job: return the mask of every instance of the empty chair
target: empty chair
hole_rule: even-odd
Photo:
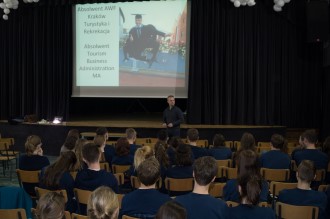
[[[18,180],[20,187],[25,189],[24,186],[25,183],[39,185],[39,176],[41,171],[39,170],[33,171],[29,171],[17,169],[16,171],[18,178]],[[26,191],[30,194],[31,198],[36,198],[35,194],[30,191]]]
[[[80,214],[86,214],[86,212],[85,212],[88,201],[89,198],[92,192],[93,191],[78,189],[79,188],[74,188],[74,192],[78,205],[78,210]]]
[[[216,160],[218,166],[228,167],[232,167],[232,160],[231,159],[227,159],[225,160]]]
[[[286,204],[281,202],[277,202],[276,205],[276,214],[279,218],[288,219],[314,219],[318,218],[318,215],[319,211],[318,207],[310,206],[298,206]]]
[[[290,174],[290,170],[288,169],[275,169],[261,168],[261,174],[265,180],[270,181],[284,182],[289,180]]]
[[[193,189],[193,185],[194,181],[193,178],[178,179],[170,178],[166,178],[165,181],[165,187],[168,191],[168,194],[171,195],[171,192],[191,192]]]

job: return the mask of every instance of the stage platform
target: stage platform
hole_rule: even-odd
[[[70,120],[56,125],[53,124],[23,123],[15,125],[11,125],[6,121],[0,121],[0,132],[3,137],[11,137],[15,138],[15,149],[24,152],[24,146],[25,140],[28,136],[33,134],[38,135],[41,137],[43,144],[44,154],[54,156],[59,155],[60,148],[64,142],[68,131],[71,129],[77,129],[81,132],[94,132],[99,127],[107,127],[110,133],[124,133],[126,128],[135,128],[140,138],[151,137],[156,137],[159,130],[162,129],[162,117],[161,113],[147,113],[139,114],[133,113],[131,114],[120,114],[107,116],[101,115],[84,117],[82,116],[70,117]],[[233,125],[191,125],[185,123],[181,125],[181,137],[186,138],[186,131],[190,128],[194,128],[199,129],[200,139],[207,139],[210,143],[215,133],[219,133],[223,134],[227,140],[239,140],[244,132],[251,132],[255,137],[257,141],[269,141],[272,134],[277,133],[284,135],[286,135],[286,126],[267,126]],[[116,140],[114,137],[109,140]]]

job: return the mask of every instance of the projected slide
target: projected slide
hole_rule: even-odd
[[[187,1],[178,0],[178,1],[133,2],[121,3],[104,3],[76,5],[75,10],[75,86],[81,89],[85,87],[109,87],[178,88],[185,88],[187,83],[187,10]],[[169,92],[165,88],[164,92]]]

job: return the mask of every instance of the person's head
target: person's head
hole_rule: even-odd
[[[215,134],[213,138],[213,146],[216,147],[220,147],[225,146],[225,139],[223,135],[221,134]]]
[[[313,145],[315,145],[317,143],[318,139],[317,135],[316,130],[312,129],[310,130],[306,130],[302,135],[303,144],[306,146]]]
[[[250,133],[247,132],[243,134],[241,138],[241,146],[240,150],[253,150],[255,151],[256,149],[255,144],[255,140],[254,136]]]
[[[106,142],[106,136],[104,135],[97,135],[94,137],[94,141],[93,142],[97,145],[98,145],[101,151],[102,151],[103,153]]]
[[[169,145],[176,149],[178,146],[184,143],[180,137],[176,136],[175,136],[173,137],[172,137],[169,143]]]
[[[240,194],[241,202],[245,204],[255,205],[254,206],[258,205],[260,197],[262,186],[262,182],[261,177],[260,177],[256,175],[244,175],[238,179],[238,189]]]
[[[218,168],[216,160],[213,157],[209,156],[203,156],[205,157],[201,157],[196,160],[195,161],[193,165],[193,175],[196,183],[201,186],[206,186],[213,182],[217,174]]]
[[[96,134],[97,135],[101,135],[106,137],[106,141],[108,138],[108,132],[107,128],[103,127],[99,127],[98,129],[97,127]]]
[[[237,158],[238,177],[246,175],[260,175],[260,172],[258,160],[259,160],[258,157],[257,153],[251,150],[244,150],[240,152]]]
[[[296,175],[299,183],[299,181],[310,184],[314,179],[316,175],[316,169],[314,165],[313,161],[308,160],[304,160],[299,164],[298,169]]]
[[[64,217],[65,205],[65,201],[64,196],[56,192],[49,192],[42,196],[41,196],[39,200],[36,208],[35,217],[38,219],[61,219]]]
[[[178,146],[176,150],[176,165],[181,166],[191,166],[192,164],[192,153],[190,145],[182,144]]]
[[[26,139],[25,146],[25,150],[28,156],[32,155],[37,154],[37,152],[41,149],[42,143],[40,137],[36,135],[32,135],[30,136]]]
[[[175,99],[173,95],[169,95],[167,98],[167,102],[171,108],[172,107],[175,105]]]
[[[83,159],[88,165],[94,163],[99,163],[100,158],[101,154],[101,153],[98,146],[93,143],[88,143],[83,146],[82,151]]]
[[[160,177],[160,165],[156,158],[152,157],[150,157],[142,162],[138,167],[137,170],[137,176],[141,183],[142,184],[146,186],[151,186],[155,184],[158,180]]]
[[[76,142],[78,139],[76,136],[67,136],[66,141],[65,139],[64,145],[67,150],[74,150],[74,149]]]
[[[118,217],[119,209],[119,203],[118,199],[117,194],[112,191],[110,187],[102,186],[97,188],[97,189],[93,191],[88,200],[87,209],[87,215],[88,215],[90,219],[114,219]]]
[[[133,128],[129,128],[127,129],[126,130],[126,137],[129,141],[132,140],[130,141],[135,141],[136,139],[137,134],[135,130]]]
[[[199,138],[199,134],[198,130],[193,128],[194,129],[189,129],[187,132],[187,138],[189,142],[196,142]]]
[[[271,138],[270,142],[271,146],[284,152],[288,151],[287,150],[287,143],[283,136],[278,134],[273,134],[271,137]]]
[[[75,152],[77,160],[76,166],[75,169],[82,169],[83,167],[83,162],[82,149],[84,145],[88,143],[89,142],[85,139],[78,139],[76,142],[75,148]]]
[[[182,205],[175,201],[168,201],[160,207],[155,217],[155,219],[185,219],[187,218],[187,214],[186,210]]]
[[[167,130],[163,129],[162,129],[158,132],[157,137],[160,141],[167,142],[168,138],[168,135]]]
[[[159,141],[155,144],[154,148],[155,152],[155,156],[156,158],[163,167],[169,167],[169,159],[168,155],[166,151],[166,145],[163,141]]]
[[[137,149],[134,155],[134,168],[137,169],[140,164],[146,159],[150,158],[150,157],[154,156],[154,152],[152,148],[149,146],[144,146]]]
[[[76,139],[79,139],[80,137],[80,132],[76,129],[73,129],[69,130],[69,131],[67,135],[67,137],[72,136],[76,137]]]
[[[130,152],[130,145],[127,139],[122,137],[118,139],[115,147],[116,155],[119,156],[125,156],[129,154]]]
[[[135,17],[135,22],[137,26],[138,26],[142,24],[142,15],[140,14],[136,14]]]

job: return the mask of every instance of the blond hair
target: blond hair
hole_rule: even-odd
[[[37,146],[41,144],[41,140],[39,136],[35,135],[32,135],[28,137],[25,143],[25,150],[28,156],[32,155],[33,153],[37,148]]]
[[[35,218],[40,219],[62,219],[64,215],[65,207],[65,200],[63,195],[56,192],[48,192],[39,199],[37,207],[36,206]]]
[[[90,219],[113,219],[118,217],[119,207],[119,203],[117,195],[111,189],[111,188],[104,186],[102,186],[93,191],[88,201],[87,208],[87,213]]]
[[[137,149],[134,155],[134,165],[135,171],[141,163],[146,159],[150,157],[154,156],[154,150],[149,146],[144,146],[142,147]]]

